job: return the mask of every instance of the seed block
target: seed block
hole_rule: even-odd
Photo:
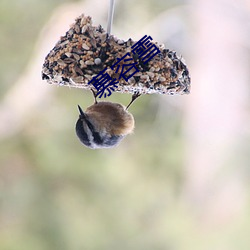
[[[118,86],[115,90],[116,92],[127,93],[154,94],[152,93],[165,94],[188,94],[190,91],[190,79],[189,72],[183,58],[177,55],[174,51],[164,48],[164,45],[159,45],[155,43],[160,50],[160,53],[153,57],[149,62],[145,64],[135,55],[131,52],[131,48],[136,42],[131,39],[124,41],[112,35],[108,35],[104,29],[100,25],[96,27],[92,25],[91,17],[83,15],[81,15],[70,28],[67,32],[65,36],[62,36],[55,46],[46,57],[42,70],[42,79],[47,81],[48,83],[57,85],[88,89],[94,88],[89,82],[92,78],[105,69],[108,74],[113,78],[117,78],[118,74],[110,67],[117,62],[118,58],[122,58],[126,53],[130,53],[133,58],[133,62],[137,64],[138,72],[126,81],[122,77],[119,81]]]

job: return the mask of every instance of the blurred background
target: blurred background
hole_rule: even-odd
[[[136,0],[116,1],[113,34],[122,39],[139,39],[146,34],[184,57],[190,71],[192,82],[191,94],[186,96],[171,96],[149,95],[140,97],[130,109],[136,120],[135,134],[129,136],[115,149],[91,150],[82,146],[75,135],[74,126],[78,117],[77,104],[85,108],[94,102],[90,92],[72,88],[53,86],[41,80],[41,70],[44,58],[81,12],[91,16],[95,25],[101,24],[106,29],[109,0],[72,1],[68,0],[1,0],[0,5],[0,216],[0,250],[108,250],[112,249],[127,250],[223,250],[250,250],[250,87],[250,0]],[[112,94],[109,100],[126,105],[130,99],[130,94]]]

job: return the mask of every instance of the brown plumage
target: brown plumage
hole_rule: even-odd
[[[117,103],[107,102],[98,102],[87,108],[85,112],[86,116],[89,117],[90,123],[91,121],[97,131],[102,132],[106,131],[108,133],[112,135],[126,135],[132,133],[134,128],[134,119],[132,115],[127,111],[123,105]]]
[[[80,141],[87,147],[92,149],[103,148],[110,148],[118,145],[123,138],[127,135],[133,132],[134,126],[134,119],[132,115],[127,110],[128,108],[134,101],[139,95],[138,93],[134,94],[130,103],[126,108],[122,105],[117,103],[107,102],[96,102],[96,94],[92,91],[95,99],[95,103],[86,109],[85,113],[78,104],[79,113],[79,117],[76,124],[76,133]]]

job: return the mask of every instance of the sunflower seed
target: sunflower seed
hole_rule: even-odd
[[[84,62],[86,63],[84,64],[89,65],[94,65],[94,62],[90,60],[88,60]]]
[[[84,43],[83,42],[82,47],[83,49],[88,50],[90,49],[88,45]]]

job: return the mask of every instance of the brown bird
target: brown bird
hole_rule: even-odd
[[[92,91],[95,99],[95,103],[91,106],[87,108],[85,113],[78,104],[78,107],[80,114],[76,124],[76,133],[81,142],[87,147],[92,149],[103,148],[109,148],[118,145],[121,140],[127,135],[133,132],[134,126],[134,119],[131,113],[127,111],[128,108],[140,94],[136,93],[132,96],[132,99],[128,106],[126,107],[118,103],[106,102],[97,102],[96,98],[96,94]]]

